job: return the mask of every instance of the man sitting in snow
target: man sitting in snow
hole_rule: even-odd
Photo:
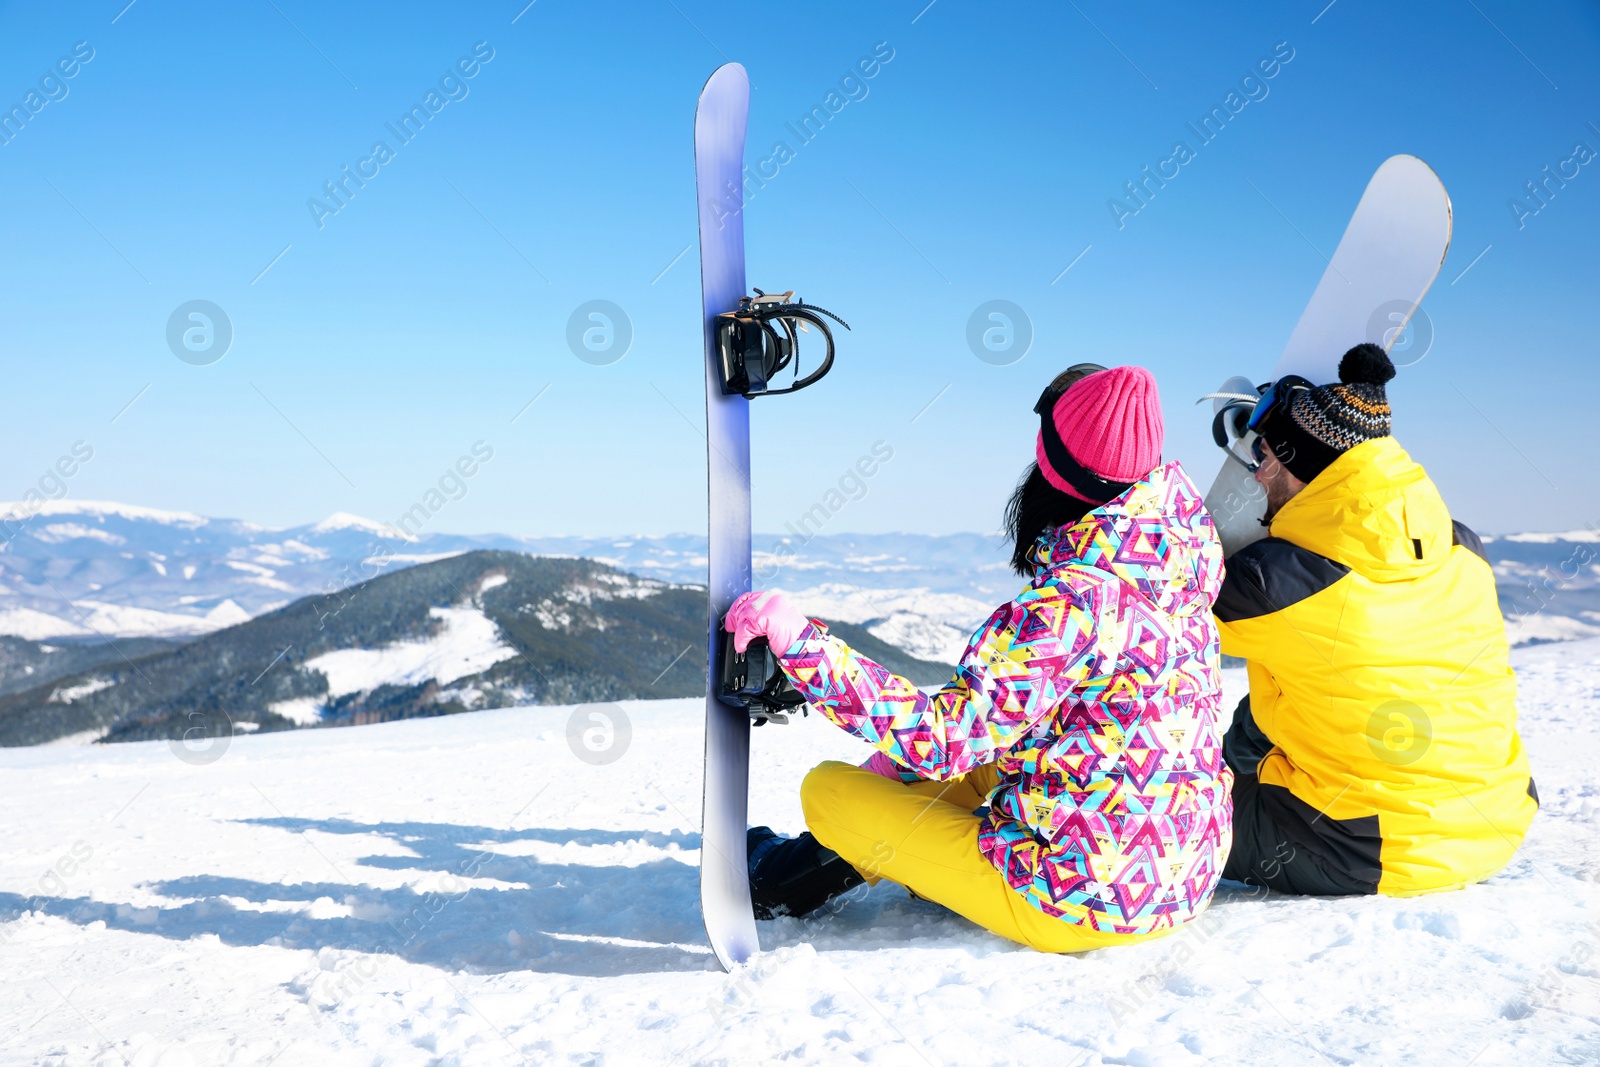
[[[1451,517],[1434,484],[1393,438],[1385,385],[1395,370],[1382,348],[1366,343],[1345,353],[1338,383],[1316,387],[1302,378],[1285,378],[1264,394],[1251,421],[1258,429],[1256,480],[1266,489],[1270,536],[1232,555],[1216,610],[1224,653],[1248,660],[1250,691],[1224,741],[1224,757],[1234,771],[1234,844],[1223,877],[1293,893],[1410,895],[1461,887],[1499,872],[1517,849],[1537,808],[1537,797],[1516,727],[1516,685],[1492,572],[1478,537]]]

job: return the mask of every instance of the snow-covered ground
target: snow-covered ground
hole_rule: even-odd
[[[1193,928],[1158,942],[1073,957],[1049,957],[1010,945],[886,883],[818,919],[760,924],[765,953],[734,975],[722,974],[705,948],[696,906],[701,706],[687,700],[615,706],[517,709],[345,729],[237,737],[214,763],[180,759],[163,743],[0,750],[0,1064],[603,1064],[796,1063],[1097,1065],[1474,1063],[1475,1067],[1600,1062],[1600,820],[1600,641],[1519,650],[1523,730],[1545,805],[1523,850],[1503,874],[1465,891],[1416,899],[1290,899],[1228,887]],[[795,788],[807,767],[824,758],[860,758],[862,746],[814,718],[756,732],[752,817],[790,831],[801,827]]]

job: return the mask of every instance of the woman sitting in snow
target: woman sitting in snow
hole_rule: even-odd
[[[764,635],[790,680],[812,708],[879,750],[863,767],[827,761],[808,773],[800,793],[809,833],[786,840],[763,826],[749,830],[750,883],[757,916],[802,915],[862,882],[888,879],[1000,935],[1043,951],[1074,952],[1158,936],[1195,917],[1211,899],[1231,843],[1230,773],[1221,756],[1219,640],[1211,609],[1222,577],[1222,553],[1200,493],[1176,462],[1160,464],[1164,428],[1154,378],[1142,368],[1081,365],[1059,376],[1040,398],[1037,458],[1008,505],[1013,567],[1030,582],[974,634],[951,681],[932,696],[859,655],[776,593],[750,593],[736,600],[725,621],[739,648]]]

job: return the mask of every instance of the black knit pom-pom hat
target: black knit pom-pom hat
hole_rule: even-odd
[[[1395,376],[1396,369],[1382,348],[1369,342],[1347,350],[1339,365],[1340,382],[1297,393],[1285,408],[1271,412],[1260,431],[1277,457],[1298,480],[1309,483],[1344,452],[1365,441],[1391,435],[1392,419],[1385,384]]]

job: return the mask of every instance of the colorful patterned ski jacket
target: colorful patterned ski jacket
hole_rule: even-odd
[[[994,761],[1000,777],[980,829],[979,847],[1013,887],[1043,912],[1105,932],[1149,933],[1193,919],[1210,901],[1231,843],[1231,775],[1221,755],[1219,641],[1211,609],[1223,576],[1222,552],[1199,492],[1176,462],[1167,464],[1075,524],[1046,531],[1032,550],[1033,580],[1013,601],[999,608],[971,638],[952,681],[931,696],[858,654],[815,622],[778,659],[808,704],[904,766],[903,778],[947,780]]]

